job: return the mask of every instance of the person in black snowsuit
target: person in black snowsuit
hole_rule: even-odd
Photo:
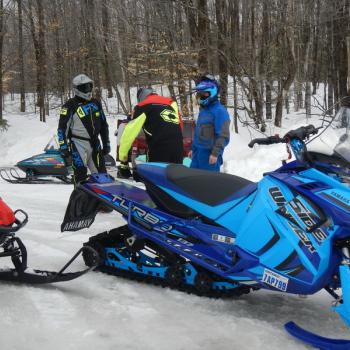
[[[73,79],[73,88],[75,96],[67,101],[61,108],[58,129],[58,140],[62,157],[66,160],[71,157],[74,174],[74,185],[86,179],[87,175],[87,167],[93,173],[106,173],[105,161],[103,156],[111,152],[109,137],[109,130],[107,121],[100,102],[92,97],[93,82],[89,77],[84,74],[80,74]],[[103,147],[102,149],[99,137],[101,138]]]

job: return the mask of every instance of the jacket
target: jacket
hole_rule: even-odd
[[[142,129],[144,131],[147,143],[150,150],[154,147],[158,147],[164,144],[172,142],[182,143],[181,119],[177,103],[170,98],[165,97],[155,94],[151,94],[134,107],[133,118],[126,126],[120,140],[119,159],[123,160],[127,158],[128,153],[134,141]]]
[[[95,99],[88,101],[75,96],[67,101],[61,108],[58,127],[58,140],[61,149],[67,148],[67,139],[75,138],[85,140],[89,140],[93,148],[97,144],[99,135],[101,136],[103,147],[106,147],[109,143],[109,137],[108,124],[100,102]]]
[[[229,141],[230,135],[229,131],[230,121],[229,115],[225,107],[218,101],[215,101],[206,107],[201,108],[197,119],[193,143],[193,150],[198,149],[203,149],[210,150],[212,155],[217,156],[222,155],[225,148]]]

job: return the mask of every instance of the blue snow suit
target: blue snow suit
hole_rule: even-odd
[[[222,165],[223,161],[222,155],[225,148],[229,141],[229,133],[230,117],[225,107],[217,100],[216,100],[207,106],[201,108],[196,124],[195,133],[192,148],[192,157],[191,168],[195,168],[212,171],[220,171],[220,166]],[[216,164],[209,164],[209,155],[217,156],[218,158]]]

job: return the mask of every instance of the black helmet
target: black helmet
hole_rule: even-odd
[[[139,104],[142,100],[143,100],[150,95],[155,93],[152,87],[142,87],[138,89],[137,94],[137,100]]]

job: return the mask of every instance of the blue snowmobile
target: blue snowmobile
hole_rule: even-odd
[[[189,169],[181,165],[158,163],[139,164],[136,169],[138,179],[144,183],[146,190],[118,182],[106,174],[93,175],[72,193],[61,229],[74,231],[91,225],[102,203],[122,214],[126,221],[126,225],[91,237],[85,245],[94,248],[102,258],[98,270],[115,275],[186,291],[205,296],[218,297],[238,296],[260,288],[287,293],[309,295],[325,289],[334,300],[333,308],[350,327],[350,191],[349,187],[350,171],[338,162],[338,158],[349,165],[350,155],[344,144],[350,137],[341,136],[338,140],[336,157],[329,155],[326,162],[317,158],[317,152],[309,154],[304,142],[318,133],[318,129],[311,125],[287,132],[284,137],[274,136],[252,140],[248,146],[285,143],[295,155],[295,160],[284,164],[274,171],[266,173],[258,183],[233,175]],[[285,326],[291,334],[321,349],[350,349],[350,342],[345,340],[335,340],[319,337],[290,323]],[[88,252],[83,254],[87,266],[91,265],[95,260]],[[342,295],[338,294],[338,288],[342,288]]]

